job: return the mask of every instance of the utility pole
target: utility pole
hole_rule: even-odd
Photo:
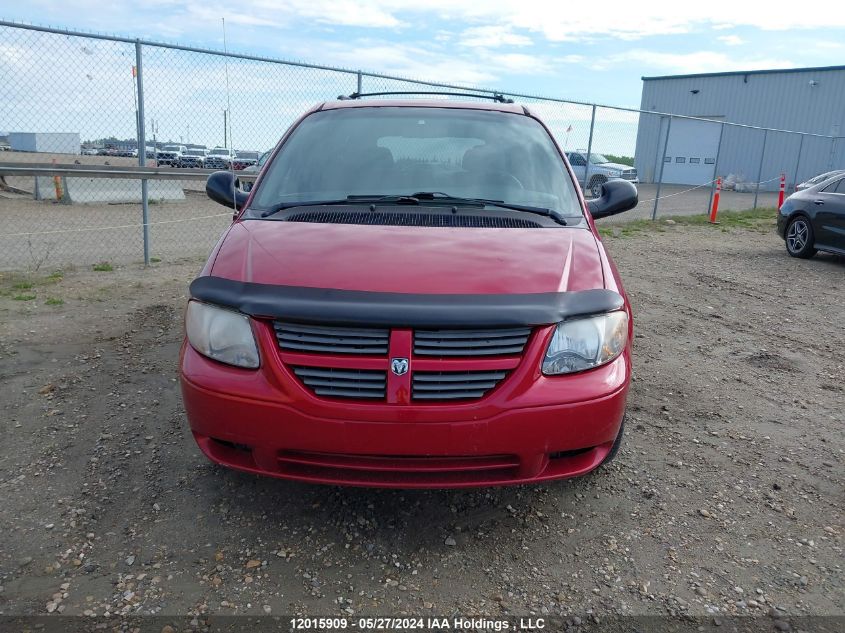
[[[227,110],[225,109],[223,110],[224,132],[224,147],[228,148],[227,125]]]

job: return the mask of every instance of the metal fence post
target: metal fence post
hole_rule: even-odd
[[[144,102],[142,56],[142,46],[139,39],[135,41],[136,62],[136,75],[138,100],[137,109],[137,125],[138,155],[139,165],[144,168],[146,161],[145,120],[144,109]],[[148,267],[150,263],[149,244],[149,220],[148,197],[148,182],[147,178],[142,178],[141,183],[144,264]]]
[[[658,205],[662,185],[666,154],[673,116],[670,115],[667,123],[666,134],[664,141],[659,174],[652,215],[652,220],[655,220],[657,215]]]
[[[717,147],[717,151],[714,164],[714,170],[710,190],[710,196],[707,207],[705,210],[705,214],[709,213],[712,207],[712,203],[716,182],[715,182],[718,177],[718,167],[720,158],[723,136],[725,127],[725,123],[722,121],[720,131],[719,142]]]
[[[362,91],[362,71],[358,70],[357,73],[357,84],[356,91],[359,95]]]
[[[799,184],[798,173],[799,168],[800,164],[800,160],[803,147],[804,137],[801,133],[798,152],[796,160],[795,168],[793,174],[793,191],[796,191],[795,187]]]
[[[762,169],[765,155],[766,143],[767,145],[768,128],[764,132],[764,136],[763,143],[759,165],[756,179],[755,194],[754,200],[753,209],[757,208],[759,190],[760,188],[760,181],[762,174]]]
[[[596,114],[596,105],[593,103],[591,113],[591,119],[589,136],[586,156],[586,160],[584,180],[583,190],[586,191],[588,186],[589,178],[589,173],[591,162],[590,160],[593,141],[594,129]]]

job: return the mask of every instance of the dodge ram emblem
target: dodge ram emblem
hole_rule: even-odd
[[[409,366],[409,358],[391,358],[391,370],[395,375],[400,376],[408,372]]]

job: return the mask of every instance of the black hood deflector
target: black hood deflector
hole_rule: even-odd
[[[190,286],[190,294],[193,299],[234,309],[254,317],[280,319],[296,322],[332,325],[363,325],[416,328],[464,328],[530,326],[553,324],[567,319],[592,315],[620,309],[625,305],[622,296],[614,291],[603,289],[555,293],[509,294],[422,294],[375,292],[276,285],[242,282],[214,276],[205,276],[195,279]]]

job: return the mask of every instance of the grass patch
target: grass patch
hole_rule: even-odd
[[[666,232],[667,227],[674,225],[689,226],[702,226],[720,230],[725,233],[731,229],[751,230],[763,233],[769,233],[776,225],[777,210],[773,208],[760,208],[753,210],[739,211],[729,210],[718,213],[717,224],[710,224],[708,214],[685,215],[681,216],[676,215],[660,217],[654,221],[646,219],[639,219],[615,225],[604,225],[599,228],[599,232],[602,237],[623,238],[634,236],[644,232]]]
[[[30,301],[36,299],[36,295],[32,294],[19,294],[12,297],[12,299],[16,301]]]
[[[28,290],[34,288],[34,283],[26,281],[27,282],[19,282],[12,284],[12,288],[16,290]]]
[[[150,260],[151,263],[160,263],[162,260],[160,258],[156,257],[151,257]]]
[[[112,272],[114,269],[112,265],[108,262],[101,262],[93,265],[93,270],[99,272]]]
[[[62,305],[64,304],[64,300],[60,298],[50,297],[45,300],[45,305],[55,306]]]

